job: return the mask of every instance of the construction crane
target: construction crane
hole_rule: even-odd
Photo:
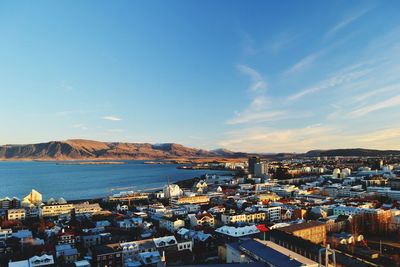
[[[172,197],[171,193],[170,180],[169,176],[167,176],[168,194],[169,192],[169,203],[171,209],[172,207]]]

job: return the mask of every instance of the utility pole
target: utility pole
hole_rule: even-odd
[[[330,256],[331,256],[332,263],[331,266],[336,267],[336,259],[335,250],[331,249],[329,244],[327,244],[326,248],[321,248],[319,251],[319,262],[318,266],[320,267],[324,266],[327,267],[329,266]],[[323,253],[325,253],[324,258],[323,260]]]

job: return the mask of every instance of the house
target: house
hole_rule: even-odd
[[[74,233],[72,232],[66,232],[63,230],[61,231],[63,232],[58,235],[58,244],[75,244],[76,238]]]
[[[5,240],[11,237],[12,237],[12,229],[2,229],[0,226],[0,240]]]
[[[188,216],[190,220],[191,226],[192,227],[200,226],[207,227],[212,227],[212,229],[215,225],[215,223],[214,216],[207,212],[202,212],[204,213],[193,214],[189,214]]]
[[[118,243],[116,244],[99,245],[93,246],[91,247],[92,259],[92,266],[102,267],[111,266],[123,266],[122,249]]]
[[[142,224],[143,223],[143,219],[140,217],[133,217],[135,218],[125,219],[121,221],[116,221],[115,223],[118,228],[126,229],[130,229],[135,228]]]
[[[333,233],[329,238],[331,243],[336,244],[340,244],[345,245],[350,244],[354,244],[354,243],[363,241],[364,239],[363,235],[361,235],[355,236],[349,233],[343,232],[339,233]]]
[[[185,228],[181,228],[177,233],[178,236],[189,240],[193,240],[196,242],[206,242],[213,238],[211,234],[206,234],[202,231],[197,231]]]
[[[140,260],[141,263],[146,266],[157,266],[157,264],[164,261],[159,252],[160,251],[153,251],[151,252],[144,252],[139,254]]]
[[[72,247],[71,244],[59,244],[58,246],[57,244],[55,248],[56,252],[56,258],[59,259],[61,258],[64,263],[73,263],[78,260],[78,256],[79,256],[77,249]]]
[[[45,254],[41,256],[32,256],[34,257],[27,259],[29,260],[25,260],[13,262],[9,262],[9,267],[43,267],[41,266],[45,267],[56,266],[54,260],[53,256]]]
[[[193,245],[193,244],[192,240],[182,239],[178,241],[175,237],[176,236],[163,236],[165,237],[154,238],[153,240],[156,246],[157,250],[161,253],[165,252],[167,253],[172,252],[176,252],[185,250],[189,250],[192,251]]]
[[[98,234],[93,234],[83,235],[80,237],[80,241],[83,246],[83,247],[88,248],[95,245],[98,245],[110,242],[112,238],[112,235],[109,233],[102,233]]]
[[[223,213],[227,210],[226,209],[225,207],[221,205],[216,205],[218,206],[215,206],[209,209],[208,212],[214,214]]]
[[[122,205],[118,204],[116,208],[116,210],[122,212],[120,211],[125,212],[129,210],[129,209],[128,205]]]
[[[281,220],[285,221],[286,220],[291,220],[292,218],[293,213],[292,212],[290,209],[286,209],[282,208],[281,211]]]
[[[195,188],[198,193],[202,193],[206,191],[208,187],[207,183],[205,182],[207,181],[201,180],[195,185]]]
[[[180,229],[180,228],[185,226],[185,222],[184,221],[180,219],[172,218],[162,217],[159,222],[159,223],[160,228],[163,228],[167,230],[172,233],[173,233]]]

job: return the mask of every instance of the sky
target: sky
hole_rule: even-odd
[[[351,148],[400,149],[400,28],[400,1],[277,1],[223,1],[183,1],[17,1],[0,1],[0,144],[21,144],[80,138],[107,141],[163,143],[170,142],[206,149],[224,148],[236,151],[257,152],[302,152],[314,149]]]

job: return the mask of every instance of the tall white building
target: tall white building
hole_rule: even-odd
[[[167,198],[173,197],[172,198],[181,196],[183,195],[183,191],[182,190],[178,185],[174,184],[169,184],[171,185],[165,185],[163,189],[164,196]]]

